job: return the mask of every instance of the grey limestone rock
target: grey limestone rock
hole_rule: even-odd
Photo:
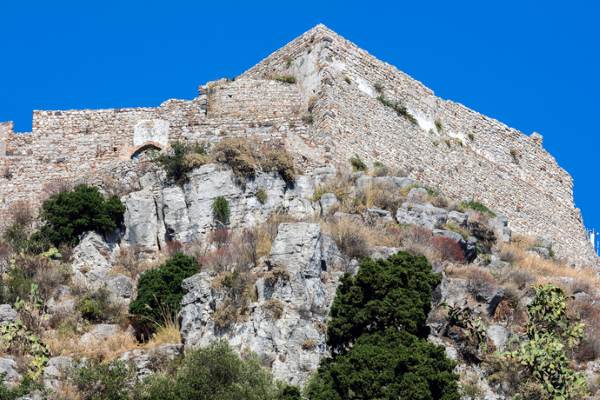
[[[321,215],[324,216],[328,215],[330,211],[336,207],[339,203],[337,198],[335,194],[333,193],[324,193],[321,197],[319,201],[320,206],[321,210]]]
[[[17,384],[21,380],[21,376],[18,372],[18,368],[17,364],[13,358],[9,357],[0,357],[0,375],[4,375],[4,382],[9,386],[13,386]]]
[[[423,188],[419,187],[411,188],[407,196],[407,201],[415,203],[422,203],[426,202],[429,196],[427,190]]]
[[[43,382],[46,388],[53,390],[57,390],[65,380],[74,364],[73,359],[67,356],[60,356],[56,357],[53,357],[49,359],[43,371]]]
[[[492,341],[497,351],[503,350],[506,343],[509,337],[509,333],[507,329],[501,325],[493,324],[495,325],[490,325],[487,329],[487,335]]]
[[[322,234],[318,224],[306,223],[282,223],[279,227],[277,236],[273,243],[268,263],[273,268],[283,268],[287,273],[288,278],[280,278],[275,281],[259,278],[255,284],[259,300],[249,305],[250,315],[243,321],[239,321],[228,329],[217,329],[213,316],[217,307],[224,301],[223,296],[211,284],[213,275],[205,270],[185,280],[183,284],[188,293],[183,297],[181,315],[181,332],[186,349],[206,345],[215,339],[224,338],[238,351],[251,350],[270,363],[274,376],[293,384],[303,384],[318,365],[321,358],[327,354],[323,327],[340,277],[343,272],[343,258],[332,240]],[[273,301],[281,305],[281,318],[274,318],[266,306]]]
[[[448,212],[443,209],[435,207],[430,204],[418,204],[409,202],[405,202],[396,212],[396,220],[401,224],[408,224],[417,225],[431,230],[442,227],[446,223],[448,216]]]
[[[112,265],[111,262],[116,250],[116,244],[105,241],[98,233],[90,232],[84,235],[80,242],[73,250],[72,263],[75,281],[89,288],[98,288],[104,285],[109,277],[107,275]]]
[[[18,314],[16,310],[14,310],[10,304],[3,304],[1,305],[0,306],[0,324],[13,322],[17,320]]]

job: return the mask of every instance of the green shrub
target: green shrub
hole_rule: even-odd
[[[174,142],[171,146],[171,150],[167,153],[161,154],[153,160],[163,167],[169,179],[180,185],[187,182],[188,178],[187,174],[192,170],[208,162],[208,157],[206,153],[206,147],[201,144],[187,144],[180,142]]]
[[[367,166],[361,159],[358,155],[354,155],[350,160],[350,162],[352,166],[354,171],[365,171],[369,168]]]
[[[389,175],[389,169],[386,165],[379,161],[375,161],[373,164],[373,175],[376,176],[384,176]]]
[[[386,98],[382,95],[377,97],[377,98],[381,104],[394,110],[398,115],[403,117],[410,121],[412,124],[416,125],[419,123],[416,119],[407,109],[404,105],[399,102],[393,101]]]
[[[199,268],[196,259],[178,252],[157,269],[145,271],[139,279],[137,287],[137,298],[130,303],[129,310],[138,337],[147,339],[155,331],[156,327],[170,318],[174,319],[180,308],[180,304],[184,294],[184,290],[181,286],[183,280],[197,273]]]
[[[454,364],[446,358],[444,349],[406,332],[390,328],[382,332],[362,335],[348,352],[321,363],[317,373],[308,384],[306,391],[307,398],[311,400],[378,399],[398,399],[427,400],[431,399],[454,400],[461,399],[458,390],[457,378],[453,372]]]
[[[110,293],[106,288],[101,288],[84,296],[80,299],[77,305],[77,309],[81,314],[82,317],[87,320],[93,322],[118,322],[117,319],[120,310],[118,305],[113,304],[110,300]]]
[[[266,191],[264,189],[260,188],[259,190],[258,188],[256,195],[257,199],[261,204],[265,204],[266,203],[268,199],[268,195]]]
[[[241,179],[251,179],[255,177],[258,164],[251,147],[249,143],[245,140],[237,138],[228,138],[223,140],[216,144],[212,151],[213,158],[218,162],[225,164],[231,167],[235,175]]]
[[[22,224],[15,223],[7,227],[3,235],[4,241],[16,252],[21,252],[25,250],[28,246],[28,242],[29,236],[27,230]]]
[[[471,210],[480,212],[489,216],[494,217],[497,215],[486,206],[482,203],[478,201],[472,200],[469,201],[464,201],[460,203],[459,208],[464,211],[467,210]]]
[[[440,280],[424,257],[400,252],[386,260],[363,259],[358,272],[354,277],[348,274],[343,277],[330,312],[330,321],[327,333],[327,341],[333,356],[322,360],[318,370],[306,387],[305,395],[311,400],[388,399],[459,400],[458,377],[453,373],[454,363],[446,358],[444,349],[427,341],[426,317],[430,309],[432,291]]]
[[[4,233],[3,238],[10,247],[17,253],[40,254],[47,250],[51,245],[48,239],[42,233],[38,231],[30,233],[30,229],[25,226],[18,223],[14,223],[8,227]]]
[[[190,351],[186,354],[179,367],[174,372],[150,376],[135,389],[134,400],[185,400],[190,399],[223,400],[296,400],[300,399],[298,390],[288,386],[277,387],[269,372],[262,367],[256,355],[241,360],[224,341],[212,343],[207,347]]]
[[[433,290],[439,283],[441,277],[431,272],[431,266],[423,256],[417,256],[404,252],[400,252],[385,260],[377,260],[365,259],[361,262],[359,271],[355,276],[345,275],[342,279],[330,311],[331,320],[328,327],[328,344],[337,353],[349,348],[354,340],[365,333],[385,330],[388,327],[399,327],[412,334],[426,338],[428,331],[425,322],[431,307],[431,295]]]
[[[230,209],[229,204],[226,198],[222,196],[217,196],[213,201],[212,208],[213,218],[215,222],[219,225],[226,225],[229,223],[230,213]]]
[[[295,77],[290,75],[285,75],[281,76],[277,76],[273,78],[275,80],[283,83],[290,84],[295,84],[297,81]]]
[[[74,245],[78,243],[80,235],[89,231],[95,231],[100,234],[107,234],[112,232],[122,224],[125,208],[117,196],[112,196],[105,200],[96,187],[85,185],[78,185],[74,190],[59,193],[52,196],[43,203],[41,213],[43,225],[40,231],[40,238],[32,238],[40,241],[42,237],[47,239],[56,246],[63,244]]]
[[[129,381],[134,378],[134,370],[122,361],[113,361],[109,363],[103,363],[97,360],[91,359],[84,361],[82,365],[72,371],[72,380],[82,400],[129,400]]]

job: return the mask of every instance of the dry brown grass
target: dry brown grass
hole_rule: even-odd
[[[10,206],[9,211],[10,218],[12,223],[24,227],[29,227],[32,223],[34,219],[34,213],[28,201],[17,201]]]
[[[169,255],[169,250],[168,249],[164,252],[158,253],[151,259],[147,259],[143,257],[140,250],[134,247],[122,247],[119,251],[113,267],[111,268],[110,273],[113,274],[122,274],[135,280],[145,271],[151,269],[155,269],[166,261]]]
[[[372,227],[362,224],[356,223],[349,219],[341,219],[328,222],[321,222],[321,226],[324,232],[332,237],[342,252],[350,257],[356,258],[360,258],[368,255],[370,247],[379,246],[386,246],[393,247],[399,245],[398,238],[388,232],[384,229]]]
[[[135,349],[140,347],[132,333],[127,331],[120,331],[113,335],[105,339],[92,340],[84,344],[80,342],[81,333],[74,331],[65,332],[53,331],[47,331],[43,339],[44,343],[48,345],[53,356],[64,356],[94,358],[109,361],[120,357],[124,352]]]
[[[51,391],[48,395],[48,400],[83,400],[82,396],[78,389],[71,383],[67,381],[61,382],[60,386],[55,390]]]
[[[180,328],[179,324],[177,320],[173,318],[168,318],[156,331],[152,336],[152,338],[143,346],[146,348],[154,348],[164,344],[181,343],[181,339]]]
[[[355,186],[354,178],[349,174],[345,174],[338,172],[335,177],[324,182],[316,188],[315,192],[312,199],[314,201],[320,200],[321,196],[326,193],[334,193],[341,204],[341,209],[346,210],[352,207],[352,199],[354,191],[354,184]]]
[[[284,308],[284,303],[277,299],[271,299],[267,301],[262,306],[265,311],[269,313],[272,319],[277,320],[281,318],[283,314]]]
[[[537,254],[533,254],[527,251],[530,246],[531,241],[527,239],[520,239],[515,243],[501,245],[500,250],[501,254],[511,254],[512,262],[514,266],[531,274],[535,279],[535,283],[553,283],[558,284],[557,279],[564,277],[571,278],[576,281],[585,282],[595,288],[600,289],[600,279],[592,268],[588,267],[572,267],[560,261],[544,259]]]
[[[495,285],[498,283],[496,277],[493,276],[488,269],[471,265],[467,266],[457,265],[451,265],[446,268],[447,274],[451,276],[460,277],[468,280],[474,282],[475,285],[480,285],[484,284]]]

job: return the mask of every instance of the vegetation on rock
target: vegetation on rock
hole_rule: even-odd
[[[297,389],[284,385],[276,384],[269,372],[262,367],[259,360],[253,355],[241,360],[225,342],[215,342],[207,347],[195,350],[187,353],[179,366],[173,372],[162,374],[157,374],[146,380],[137,387],[133,398],[137,400],[184,400],[191,399],[224,400],[300,400]]]
[[[583,336],[584,328],[583,324],[567,315],[567,299],[562,290],[556,286],[549,284],[535,287],[535,296],[528,308],[527,338],[522,342],[517,350],[507,355],[516,360],[522,369],[523,381],[520,386],[520,394],[533,383],[540,387],[545,397],[555,399],[582,399],[587,393],[587,384],[583,375],[574,371],[570,366],[571,361],[567,353],[580,343]]]
[[[130,303],[129,311],[132,315],[132,320],[138,337],[149,338],[160,324],[174,317],[180,309],[184,291],[181,285],[183,280],[198,272],[199,268],[196,259],[178,252],[158,268],[146,271],[140,277],[138,282],[136,299]]]
[[[432,291],[441,279],[431,272],[431,266],[424,257],[401,252],[385,260],[364,259],[357,274],[344,276],[331,309],[331,320],[328,327],[328,344],[332,351],[333,357],[324,359],[306,389],[306,395],[310,400],[373,399],[395,399],[399,398],[456,400],[460,398],[458,391],[457,378],[452,371],[455,365],[446,358],[444,349],[427,341],[428,329],[425,323],[430,307]]]
[[[192,170],[208,162],[209,159],[207,155],[206,148],[200,144],[188,144],[180,142],[174,142],[171,146],[171,151],[158,155],[154,160],[163,167],[169,179],[180,185],[188,181],[188,173]]]
[[[212,207],[212,212],[214,221],[220,226],[227,225],[229,223],[230,213],[230,208],[229,203],[226,198],[222,196],[218,196],[213,200]]]
[[[53,195],[42,204],[41,217],[43,224],[39,233],[57,247],[62,244],[74,245],[78,243],[80,235],[89,231],[94,231],[100,234],[109,234],[119,227],[123,222],[125,208],[118,197],[114,196],[105,199],[96,187],[85,185],[78,185],[71,191],[66,191]]]

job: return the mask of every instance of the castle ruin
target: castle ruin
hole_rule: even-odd
[[[162,150],[175,141],[215,141],[232,136],[283,142],[305,168],[331,163],[343,165],[355,154],[370,163],[377,161],[407,171],[411,177],[456,199],[476,199],[508,217],[515,232],[543,237],[553,241],[556,254],[576,264],[597,264],[598,260],[587,238],[580,212],[574,205],[572,178],[543,147],[540,134],[529,136],[456,103],[438,98],[432,91],[392,66],[377,59],[322,25],[317,25],[234,80],[220,80],[201,86],[199,96],[192,100],[169,100],[155,108],[134,108],[99,110],[33,111],[32,133],[14,133],[12,123],[0,123],[0,221],[7,223],[7,209],[17,201],[26,200],[37,206],[46,187],[60,181],[72,181],[101,174],[122,175],[140,152],[150,148]]]

